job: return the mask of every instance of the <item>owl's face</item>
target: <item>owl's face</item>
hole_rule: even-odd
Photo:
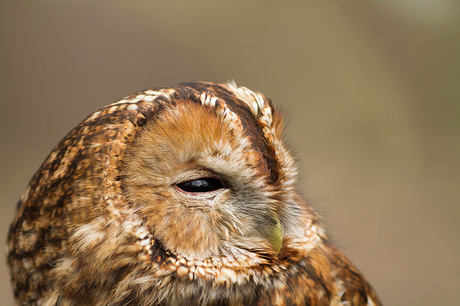
[[[242,103],[225,117],[219,114],[216,107],[184,100],[180,103],[168,105],[143,128],[126,155],[122,180],[128,202],[143,219],[146,226],[165,248],[186,258],[203,259],[214,256],[239,255],[255,252],[277,255],[281,249],[285,230],[292,232],[296,203],[283,203],[282,198],[295,199],[294,191],[286,187],[285,176],[293,175],[294,169],[285,169],[277,158],[273,145],[266,140],[260,124],[248,104]],[[274,130],[273,136],[278,137],[280,132]],[[291,158],[287,154],[284,159]]]

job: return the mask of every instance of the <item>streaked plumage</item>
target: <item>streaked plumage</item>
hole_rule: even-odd
[[[295,187],[297,171],[293,159],[281,140],[282,120],[268,99],[260,94],[234,84],[186,83],[174,87],[149,90],[125,98],[94,113],[68,134],[53,150],[34,177],[20,201],[9,234],[9,261],[16,302],[25,305],[249,305],[378,305],[379,301],[371,286],[345,256],[330,243],[317,215],[298,194]]]

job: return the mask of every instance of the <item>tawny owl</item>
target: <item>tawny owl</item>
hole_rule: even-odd
[[[19,203],[9,234],[9,263],[16,302],[22,305],[330,305],[375,305],[380,304],[372,288],[351,262],[331,244],[316,214],[296,192],[296,168],[293,158],[281,140],[282,119],[265,96],[234,84],[186,83],[174,87],[149,90],[127,97],[96,112],[71,131],[53,150],[34,177]]]

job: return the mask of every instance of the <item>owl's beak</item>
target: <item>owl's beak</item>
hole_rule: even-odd
[[[283,229],[280,221],[278,217],[276,216],[272,216],[273,224],[269,229],[269,235],[270,241],[272,248],[275,253],[275,255],[278,255],[281,250],[283,242]]]

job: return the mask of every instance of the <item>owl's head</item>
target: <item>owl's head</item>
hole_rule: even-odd
[[[212,86],[205,83],[186,84],[169,97],[169,101],[163,101],[147,119],[127,151],[123,163],[121,181],[128,203],[142,219],[146,228],[170,251],[188,258],[204,259],[212,256],[237,255],[254,252],[276,255],[281,251],[284,238],[297,234],[300,206],[293,186],[296,172],[291,156],[281,142],[281,118],[267,98],[244,87],[238,87],[233,83]]]
[[[156,296],[153,300],[162,301],[171,297],[172,291],[162,289],[172,286],[183,293],[185,298],[193,296],[201,283],[192,281],[198,279],[219,290],[216,297],[229,295],[224,286],[238,286],[243,291],[252,289],[242,286],[251,279],[257,285],[270,283],[267,279],[305,257],[320,241],[321,230],[316,224],[316,217],[295,191],[296,173],[293,159],[281,140],[282,120],[268,99],[260,94],[234,84],[186,83],[174,87],[149,90],[127,97],[96,112],[71,131],[53,150],[34,177],[19,204],[9,235],[9,259],[18,300],[52,305],[64,297],[74,301],[104,300],[105,295],[114,301],[139,298],[147,291]],[[44,284],[35,290],[23,290],[31,284]]]
[[[344,301],[363,304],[375,295],[365,281],[343,255],[330,246],[314,212],[308,207],[295,190],[296,174],[293,159],[281,140],[282,121],[269,100],[260,94],[234,84],[186,83],[178,86],[145,91],[104,107],[90,116],[68,134],[54,149],[34,176],[19,203],[9,234],[9,261],[17,304],[70,305],[167,305],[315,304],[322,305]]]

